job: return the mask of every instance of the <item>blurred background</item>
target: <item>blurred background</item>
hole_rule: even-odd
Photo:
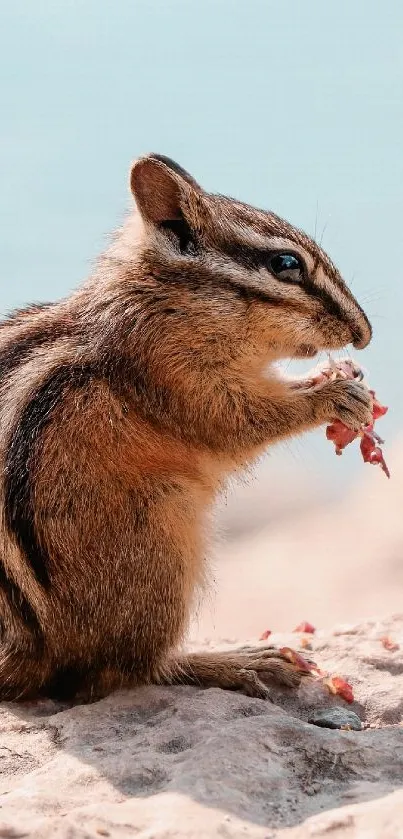
[[[217,509],[211,555],[216,579],[192,629],[197,635],[254,636],[266,628],[285,629],[305,618],[324,626],[400,610],[403,579],[403,384],[401,368],[403,173],[403,6],[399,0],[372,3],[362,0],[297,1],[253,0],[38,0],[2,3],[0,70],[2,127],[0,139],[1,312],[30,301],[63,297],[86,276],[109,231],[120,223],[129,204],[127,177],[131,159],[150,150],[166,154],[188,169],[205,187],[274,211],[321,240],[374,323],[374,342],[358,359],[370,372],[370,381],[390,410],[379,426],[393,479],[361,462],[357,445],[337,459],[322,430],[276,449],[243,481],[230,488]]]

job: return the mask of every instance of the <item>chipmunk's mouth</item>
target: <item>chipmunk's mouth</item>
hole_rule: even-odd
[[[327,363],[318,364],[317,367],[309,371],[309,373],[299,377],[293,378],[286,375],[281,377],[286,380],[288,385],[292,390],[299,389],[309,390],[320,387],[325,383],[335,378],[342,378],[355,379],[360,382],[364,380],[365,372],[349,357],[335,361],[328,352],[328,359]]]

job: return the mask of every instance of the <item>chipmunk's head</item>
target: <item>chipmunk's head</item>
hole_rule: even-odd
[[[365,348],[371,339],[371,326],[366,316],[331,261],[319,246],[304,233],[270,212],[262,211],[228,198],[206,193],[189,174],[171,160],[160,155],[150,155],[135,162],[131,171],[131,189],[144,222],[145,249],[155,277],[163,284],[185,289],[189,299],[193,296],[198,306],[204,301],[207,318],[211,312],[213,326],[215,313],[220,332],[225,321],[230,332],[239,339],[241,353],[243,340],[249,341],[257,354],[270,358],[314,356],[317,351],[339,349],[351,343],[357,348]]]

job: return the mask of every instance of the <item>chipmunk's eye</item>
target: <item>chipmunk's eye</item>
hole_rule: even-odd
[[[293,254],[282,253],[284,254],[276,254],[270,257],[268,263],[269,270],[279,279],[287,282],[298,283],[302,281],[304,273],[304,269],[302,261],[296,256]]]

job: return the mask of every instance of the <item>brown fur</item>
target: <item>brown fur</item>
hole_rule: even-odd
[[[266,680],[274,679],[293,687],[301,676],[279,653],[269,649],[243,650],[231,654],[181,655],[176,651],[184,636],[195,593],[204,582],[204,534],[206,514],[231,471],[246,466],[271,443],[338,417],[355,426],[368,419],[371,399],[361,384],[341,381],[328,383],[317,390],[295,389],[272,370],[271,363],[284,356],[299,356],[352,343],[364,347],[371,338],[370,324],[329,259],[312,240],[277,217],[220,196],[207,195],[190,176],[166,158],[151,155],[134,163],[130,182],[137,206],[84,286],[60,304],[35,305],[12,315],[0,327],[0,453],[4,473],[0,538],[0,614],[2,630],[0,661],[0,697],[16,698],[45,693],[56,695],[97,695],[121,684],[179,681],[241,689],[254,695],[267,696]],[[297,254],[305,266],[302,283],[282,282],[267,269],[265,254],[273,250]]]

